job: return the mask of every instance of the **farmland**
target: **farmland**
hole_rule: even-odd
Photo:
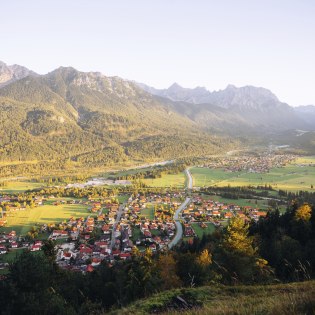
[[[58,223],[62,221],[67,220],[71,217],[87,217],[89,214],[88,208],[86,205],[74,204],[62,204],[58,205],[46,204],[45,205],[21,211],[16,212],[10,216],[7,217],[7,223],[6,227],[0,228],[1,232],[5,231],[6,232],[13,230],[17,232],[17,235],[25,235],[30,229],[33,225],[39,224]]]
[[[4,186],[0,187],[0,193],[17,193],[42,187],[44,185],[41,183],[34,182],[27,180],[20,180],[16,181],[4,181],[3,185]]]
[[[162,178],[148,179],[142,179],[141,181],[145,183],[147,186],[154,187],[169,187],[184,188],[185,184],[185,177],[184,173],[179,173],[177,174],[166,174],[161,177]]]
[[[191,168],[191,173],[194,179],[194,186],[198,187],[211,186],[216,186],[220,187],[225,186],[246,186],[251,185],[255,186],[260,185],[270,185],[275,189],[279,189],[291,191],[305,190],[312,191],[312,187],[315,183],[315,158],[309,157],[298,159],[293,163],[281,168],[273,168],[267,173],[251,173],[243,171],[239,172],[228,172],[223,169],[198,168],[198,167]]]

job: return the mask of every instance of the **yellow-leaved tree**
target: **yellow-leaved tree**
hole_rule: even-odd
[[[295,213],[295,220],[300,221],[300,220],[305,221],[309,221],[311,217],[312,213],[312,209],[309,204],[305,203],[298,208]]]
[[[245,223],[243,219],[239,217],[235,217],[231,219],[229,224],[225,235],[223,244],[226,250],[237,253],[245,255],[250,256],[254,255],[256,251],[253,246],[253,241],[252,237],[249,237],[248,234],[249,225]]]
[[[202,267],[207,267],[212,264],[212,256],[207,249],[204,249],[197,258],[197,263]]]

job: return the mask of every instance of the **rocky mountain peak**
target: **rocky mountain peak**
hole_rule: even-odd
[[[0,60],[0,88],[13,82],[24,78],[30,75],[36,75],[36,73],[22,66],[14,64],[15,65],[8,65]]]

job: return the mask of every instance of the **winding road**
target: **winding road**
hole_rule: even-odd
[[[180,221],[180,213],[187,207],[191,200],[191,198],[187,197],[186,199],[179,207],[176,211],[173,218],[175,222],[176,228],[176,233],[174,237],[170,243],[168,245],[169,248],[171,248],[177,244],[180,240],[181,239],[183,234],[183,230],[182,225]],[[193,187],[193,180],[190,172],[189,169],[186,169],[185,172],[185,176],[186,174],[188,180],[187,184],[187,188],[190,189],[194,188]]]

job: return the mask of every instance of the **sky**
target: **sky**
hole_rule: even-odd
[[[0,60],[8,64],[20,64],[40,74],[44,74],[61,66],[71,66],[82,71],[98,71],[109,76],[116,76],[144,83],[157,88],[166,88],[175,82],[185,87],[205,86],[210,91],[224,89],[229,83],[237,86],[252,85],[268,88],[276,94],[280,100],[293,106],[300,105],[315,104],[315,0],[309,0],[164,0],[27,0],[0,1]]]

